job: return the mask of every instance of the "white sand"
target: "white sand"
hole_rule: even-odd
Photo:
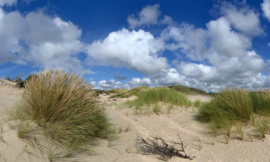
[[[237,139],[237,133],[233,129],[229,144],[225,144],[224,135],[219,135],[215,140],[215,145],[211,145],[209,135],[210,131],[206,124],[199,122],[196,118],[196,108],[185,109],[180,107],[168,114],[145,116],[134,116],[132,108],[125,108],[120,104],[127,99],[108,99],[108,96],[101,95],[100,99],[105,107],[110,118],[117,126],[121,126],[124,130],[127,126],[131,126],[131,130],[127,132],[123,132],[119,134],[119,139],[109,145],[109,142],[105,140],[100,140],[100,146],[95,148],[96,154],[92,156],[81,156],[80,158],[88,162],[110,162],[114,161],[119,162],[155,162],[160,161],[154,156],[138,154],[134,145],[138,134],[139,135],[146,138],[151,136],[164,138],[165,140],[178,141],[178,134],[180,135],[183,141],[187,146],[187,153],[197,157],[192,161],[205,162],[203,161],[215,162],[213,161],[235,162],[242,161],[246,162],[253,161],[270,161],[270,135],[266,135],[266,138],[263,143],[259,138],[255,136],[257,132],[250,128],[245,128],[245,135],[243,141]],[[9,145],[3,144],[0,141],[0,153],[1,151],[0,161],[11,161],[30,162],[28,154],[24,152],[21,156],[18,156],[25,146],[27,144],[18,138],[16,131],[12,130],[3,133],[2,135]],[[6,81],[0,80],[0,113],[9,108],[18,100],[22,90],[14,87],[14,83]],[[211,98],[207,96],[194,96],[187,96],[191,100],[200,99],[204,101],[209,101]],[[182,159],[174,156],[169,162],[191,161],[190,160]],[[45,159],[41,159],[30,156],[32,161],[36,162],[43,161],[48,161]],[[247,132],[249,132],[252,136],[253,142],[251,142]],[[199,139],[202,141],[200,145]]]

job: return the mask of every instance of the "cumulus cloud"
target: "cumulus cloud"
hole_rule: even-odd
[[[0,8],[0,42],[2,45],[0,59],[0,63],[11,61],[17,63],[26,64],[26,62],[31,62],[35,65],[42,67],[57,68],[67,70],[72,70],[78,72],[83,75],[92,73],[92,71],[84,68],[81,60],[77,58],[77,53],[83,51],[83,43],[79,40],[81,35],[81,30],[71,22],[67,22],[58,17],[52,17],[45,15],[42,11],[34,12],[30,12],[24,16],[17,11],[6,13]]]
[[[0,6],[4,6],[5,5],[9,6],[16,5],[17,4],[17,0],[0,0]]]
[[[146,75],[150,76],[154,75],[163,69],[167,69],[169,66],[165,57],[160,57],[158,52],[162,52],[164,48],[164,44],[163,40],[154,38],[154,36],[150,33],[142,30],[134,31],[136,30],[130,31],[126,29],[123,29],[118,31],[110,33],[104,40],[95,41],[91,44],[87,46],[87,52],[88,56],[94,59],[97,64],[105,66],[124,67],[141,72]]]
[[[102,80],[98,82],[94,81],[91,81],[90,83],[93,87],[95,89],[100,89],[104,90],[120,88],[124,88],[128,89],[140,86],[151,86],[153,85],[151,79],[149,78],[143,77],[145,78],[133,78],[129,81],[124,82],[118,81],[117,82],[113,79],[106,81],[107,80]]]
[[[230,4],[226,3],[221,7],[221,11],[229,22],[234,26],[234,28],[240,31],[249,36],[256,36],[260,35],[264,33],[263,29],[261,27],[259,18],[259,14],[257,13],[253,10],[248,7],[243,7],[239,9],[238,8]]]
[[[137,19],[136,16],[134,14],[129,16],[127,20],[130,26],[130,28],[134,28],[138,27],[142,25],[153,25],[158,23],[158,18],[161,13],[160,13],[159,9],[160,5],[158,4],[154,4],[156,5],[151,5],[144,7],[140,13],[139,12],[139,16]]]
[[[149,86],[153,85],[152,84],[151,80],[149,79],[151,78],[147,78],[143,77],[145,78],[140,79],[142,78],[132,78],[132,80],[127,83],[131,86],[129,87],[131,87],[146,86],[144,85]]]
[[[265,17],[270,21],[270,0],[264,0],[262,4],[261,3],[261,7]]]
[[[255,36],[263,33],[259,26],[259,21],[253,21],[249,27],[245,28],[240,23],[236,25],[237,21],[231,20],[234,14],[244,19],[248,20],[250,14],[255,17],[257,16],[253,11],[245,9],[238,9],[232,6],[229,8],[222,8],[225,15],[215,20],[208,22],[205,29],[200,28],[196,28],[189,24],[182,24],[175,26],[170,26],[162,32],[161,37],[165,40],[167,49],[185,54],[191,60],[199,63],[180,61],[180,64],[176,66],[179,73],[174,76],[184,76],[188,79],[194,79],[199,82],[204,83],[215,84],[214,89],[218,89],[217,86],[220,83],[225,84],[229,83],[230,86],[245,84],[249,77],[255,76],[266,68],[264,61],[255,51],[250,50],[252,43],[251,33]],[[181,77],[182,81],[183,77]]]
[[[129,89],[130,87],[130,85],[125,83],[123,83],[119,81],[115,82],[116,81],[112,79],[108,81],[104,80],[102,80],[98,82],[94,81],[91,81],[90,83],[93,87],[95,89],[107,90],[111,89],[122,88]]]
[[[173,19],[169,16],[165,15],[162,20],[158,17],[162,14],[161,13],[159,10],[160,6],[159,4],[154,4],[156,5],[149,5],[143,8],[140,12],[138,16],[136,16],[133,14],[128,16],[127,20],[130,28],[134,29],[135,28],[142,26],[147,26],[159,24],[171,24],[173,23]]]

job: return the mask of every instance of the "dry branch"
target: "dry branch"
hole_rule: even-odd
[[[155,137],[145,139],[139,136],[138,135],[137,142],[137,148],[138,152],[147,155],[155,155],[160,159],[166,161],[175,156],[182,158],[193,160],[194,157],[192,157],[186,154],[185,149],[186,147],[182,141],[180,135],[178,135],[179,137],[179,142],[166,142],[164,139]]]

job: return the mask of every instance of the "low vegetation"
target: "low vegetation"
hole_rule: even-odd
[[[235,127],[238,134],[238,139],[243,140],[244,133],[243,126],[250,123],[256,126],[260,135],[262,139],[265,138],[265,131],[269,130],[270,124],[269,116],[270,112],[270,90],[263,90],[255,92],[250,92],[246,90],[242,89],[229,89],[223,91],[215,96],[213,100],[207,103],[202,104],[201,108],[199,109],[199,113],[198,117],[201,121],[210,123],[211,126],[211,130],[215,130],[214,133],[215,135],[217,131],[216,129],[221,129],[226,131],[226,136],[230,137],[232,125]],[[261,118],[263,117],[268,120],[258,120],[255,118]]]
[[[113,92],[115,93],[111,95],[110,98],[127,98],[133,96],[138,96],[139,93],[143,91],[148,89],[148,87],[146,86],[141,86],[139,87],[133,88],[129,90],[127,89],[115,89],[107,91],[112,93]]]
[[[33,122],[43,129],[44,133],[51,141],[71,150],[76,151],[81,150],[88,146],[92,146],[96,144],[97,138],[101,138],[106,139],[111,138],[110,134],[112,134],[111,124],[108,119],[104,111],[100,106],[95,97],[94,93],[84,80],[81,79],[78,75],[57,70],[45,70],[44,72],[40,72],[37,77],[32,77],[26,81],[25,90],[22,96],[22,100],[15,110],[9,113],[12,120],[29,121]],[[18,133],[20,138],[27,137],[30,132],[26,129],[20,129]]]
[[[195,94],[208,95],[212,95],[214,94],[204,92],[204,91],[197,89],[184,86],[180,85],[172,85],[167,87],[169,88],[179,92],[186,94]]]
[[[173,105],[189,107],[193,105],[193,103],[187,99],[187,97],[183,94],[171,89],[163,87],[158,87],[160,88],[153,88],[143,91],[138,94],[136,99],[129,101],[128,100],[125,104],[130,107],[135,107],[135,109],[137,113],[135,114],[140,114],[144,113],[147,114],[151,114],[152,112],[158,115],[162,113],[163,112],[162,107],[159,103],[170,105],[167,108],[167,112],[170,113],[173,108]]]
[[[220,124],[224,122],[228,122],[226,120],[233,122],[239,121],[246,122],[249,120],[253,112],[252,101],[249,92],[245,90],[241,89],[237,90],[225,90],[218,94],[216,96],[212,101],[207,103],[203,104],[199,112],[199,116],[200,120],[208,122],[211,121],[215,122],[218,124]]]
[[[270,90],[264,89],[266,90],[263,90],[255,92],[251,92],[250,94],[252,101],[253,108],[255,113],[256,113],[263,116],[270,116]]]
[[[185,95],[174,90],[166,88],[153,88],[142,92],[138,94],[138,98],[134,100],[126,102],[127,105],[136,107],[146,105],[156,104],[159,102],[168,103],[180,106],[184,106],[190,104],[189,102],[190,102],[186,97]]]

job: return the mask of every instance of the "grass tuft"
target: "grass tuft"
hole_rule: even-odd
[[[56,142],[75,151],[87,145],[95,145],[98,138],[109,138],[109,132],[111,128],[111,124],[108,119],[104,111],[100,106],[95,97],[94,93],[86,83],[86,81],[80,78],[78,74],[64,72],[59,70],[45,70],[44,72],[40,72],[37,77],[33,77],[26,82],[24,93],[22,95],[22,101],[11,115],[14,119],[18,119],[24,121],[29,120],[34,122],[40,127],[42,127],[45,133],[51,140]],[[27,136],[28,131],[24,129],[19,130],[18,136],[22,137]]]
[[[254,110],[254,112],[260,115],[265,116],[270,116],[270,90],[264,89],[266,90],[263,90],[255,92],[250,92],[250,95],[251,97]]]
[[[161,102],[165,104],[169,104],[173,105],[182,106],[188,107],[191,106],[191,101],[188,100],[185,95],[174,90],[167,88],[152,88],[147,90],[146,90],[139,93],[137,98],[135,100],[127,101],[125,104],[130,107],[135,107],[137,113],[141,114],[143,111],[147,111],[149,110],[144,110],[144,105],[146,105],[149,107],[153,104],[155,104],[153,109],[152,110],[154,113],[159,114],[161,113],[162,109],[162,107],[156,105]],[[171,106],[168,111],[169,112],[170,112],[171,108]]]
[[[226,124],[228,128],[228,120],[232,123],[241,122],[245,122],[249,121],[251,116],[253,113],[252,101],[249,92],[243,89],[238,89],[234,90],[228,89],[230,90],[225,90],[218,94],[216,96],[213,100],[207,103],[204,103],[201,107],[199,113],[199,119],[202,121],[208,122],[212,121],[216,122],[218,126],[222,127],[222,125]]]

